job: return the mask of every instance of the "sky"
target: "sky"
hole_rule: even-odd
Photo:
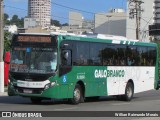
[[[128,0],[51,0],[52,2],[52,8],[51,13],[52,19],[60,21],[62,23],[68,23],[68,22],[69,11],[75,11],[77,10],[70,9],[63,7],[61,7],[63,6],[67,6],[67,7],[81,10],[86,11],[88,11],[86,12],[84,12],[81,11],[82,14],[85,19],[93,19],[94,17],[94,15],[92,13],[105,13],[112,8],[121,8],[126,9],[126,1]],[[10,18],[15,14],[19,16],[19,18],[27,16],[28,12],[27,13],[28,7],[28,0],[4,0],[4,6],[5,4],[4,11],[4,12],[8,14]],[[86,13],[88,12],[92,12],[90,13],[89,13]],[[63,5],[61,6],[58,6],[59,5]]]

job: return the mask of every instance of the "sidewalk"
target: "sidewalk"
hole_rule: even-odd
[[[0,97],[3,96],[8,96],[8,93],[6,92],[1,93],[0,91]]]
[[[8,96],[7,90],[8,92],[8,87],[5,86],[4,88],[4,92],[2,92],[4,93],[0,92],[0,96]]]

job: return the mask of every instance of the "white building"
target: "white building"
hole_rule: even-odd
[[[29,18],[36,18],[40,20],[40,26],[44,27],[45,26],[50,26],[51,22],[51,0],[28,0],[28,14]]]
[[[40,24],[40,20],[35,18],[24,18],[24,27],[25,29],[28,28],[38,27]]]
[[[82,28],[94,29],[94,21],[93,20],[85,19],[84,19],[82,24]]]
[[[151,25],[149,26],[150,34],[150,35],[159,40],[160,38],[160,0],[155,0],[153,5],[154,11],[154,21],[153,25]]]
[[[95,33],[104,34],[117,35],[122,36],[126,36],[126,14],[123,9],[112,9],[108,12],[110,13],[96,13],[95,16],[95,24],[94,22],[95,26],[94,31]]]
[[[129,1],[127,1],[127,13],[126,13],[121,9],[113,9],[108,13],[99,13],[95,14],[95,29],[94,31],[95,33],[106,34],[116,35],[125,36],[129,39],[136,39],[136,18],[130,19],[129,10],[128,5],[129,7]],[[152,37],[150,36],[149,35],[149,25],[155,24],[157,25],[152,27],[155,29],[159,24],[159,31],[154,31],[157,32],[159,35],[160,31],[160,0],[140,0],[144,3],[141,4],[141,7],[143,11],[141,15],[141,19],[140,24],[141,22],[140,29],[140,40],[142,41],[146,41],[146,42],[150,41]],[[135,6],[134,4],[133,7]],[[160,39],[160,34],[159,37]],[[154,14],[155,12],[155,16]]]
[[[154,13],[153,9],[154,11],[153,6],[154,0],[143,0],[141,1],[145,3],[142,3],[141,6],[142,10],[143,10],[140,23],[141,23],[140,30],[140,40],[143,41],[150,41],[151,37],[150,39],[149,32],[149,25],[153,24],[154,21],[153,18],[154,20],[153,11]],[[135,17],[132,19],[129,18],[129,7],[128,9],[129,0],[127,3],[127,18],[126,33],[126,37],[130,39],[136,39],[136,19]]]
[[[83,21],[83,17],[81,13],[72,11],[73,12],[69,12],[69,26],[72,27],[76,27],[77,29],[77,27],[81,28],[82,26]]]
[[[18,27],[15,25],[8,25],[10,26],[5,26],[4,29],[4,31],[7,31],[11,33],[17,33]]]

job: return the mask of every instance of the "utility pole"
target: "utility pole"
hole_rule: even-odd
[[[129,5],[128,3],[129,9],[129,14],[131,19],[134,19],[136,16],[136,39],[139,40],[140,40],[140,31],[141,27],[140,29],[141,23],[141,15],[143,11],[141,7],[141,4],[145,2],[142,2],[142,0],[129,0]]]
[[[3,0],[0,0],[0,93],[3,92],[4,92],[4,67],[3,56],[4,44],[4,40],[3,25],[3,13],[4,15],[3,10]]]

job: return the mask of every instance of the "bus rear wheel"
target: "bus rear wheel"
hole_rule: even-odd
[[[127,83],[127,85],[125,91],[125,95],[123,97],[124,100],[127,101],[131,101],[133,97],[134,91],[134,87],[132,83],[131,82]]]
[[[83,92],[81,86],[78,84],[77,83],[73,92],[73,98],[70,99],[71,104],[79,104],[82,100],[83,102],[84,97],[83,99],[83,93],[82,95]]]
[[[124,95],[118,95],[116,96],[117,100],[124,101],[131,101],[133,97],[134,91],[134,87],[132,83],[130,82],[128,82],[126,86],[125,93]]]

